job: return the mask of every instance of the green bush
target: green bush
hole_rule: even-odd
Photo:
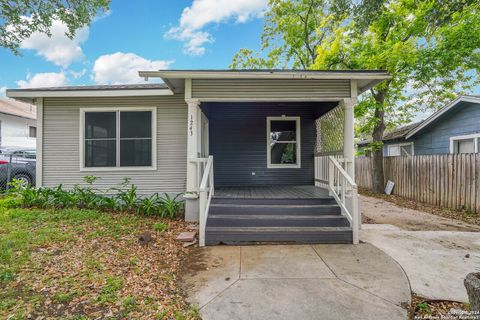
[[[61,184],[55,188],[36,188],[30,185],[23,186],[19,180],[14,179],[10,184],[7,196],[3,200],[1,204],[11,207],[21,207],[54,208],[58,209],[69,208],[92,209],[107,211],[135,212],[141,215],[167,217],[173,219],[183,207],[183,202],[178,200],[180,194],[172,197],[167,194],[162,197],[156,193],[150,196],[146,196],[142,197],[138,195],[136,186],[130,182],[130,178],[124,178],[123,182],[118,186],[107,190],[103,192],[94,188],[92,184],[99,179],[93,176],[86,176],[83,180],[87,183],[86,187],[76,185],[70,190],[64,189]]]

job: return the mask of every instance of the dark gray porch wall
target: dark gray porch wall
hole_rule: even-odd
[[[315,119],[336,106],[336,102],[327,103],[204,103],[200,106],[209,119],[210,154],[214,156],[214,167],[215,185],[219,187],[224,186],[294,185],[312,185],[314,181],[314,151],[316,135],[315,124]],[[267,168],[267,145],[266,118],[270,116],[283,116],[301,116],[301,168]]]

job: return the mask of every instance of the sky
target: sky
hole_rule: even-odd
[[[21,44],[21,56],[16,56],[7,49],[0,48],[0,96],[5,94],[5,88],[19,88],[73,85],[131,83],[142,83],[143,79],[138,77],[138,70],[177,69],[215,69],[228,68],[234,54],[241,48],[260,49],[260,37],[263,25],[262,16],[268,0],[244,0],[228,1],[206,0],[178,0],[172,1],[144,0],[138,1],[112,0],[109,12],[99,15],[91,25],[78,30],[74,39],[70,40],[65,35],[66,27],[59,22],[54,22],[52,29],[52,38],[42,34],[34,34]]]

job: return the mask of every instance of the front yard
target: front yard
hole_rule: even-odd
[[[119,319],[123,318],[144,319],[196,319],[199,313],[187,304],[177,286],[180,268],[188,250],[175,240],[179,231],[185,231],[188,227],[185,222],[127,214],[108,213],[91,210],[67,209],[26,209],[10,208],[0,205],[0,319],[51,319]],[[138,235],[151,232],[152,241],[146,245],[139,243]]]

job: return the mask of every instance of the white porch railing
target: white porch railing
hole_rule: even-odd
[[[330,194],[333,196],[340,207],[343,215],[345,215],[349,221],[352,228],[353,240],[354,245],[359,243],[359,236],[360,218],[358,204],[358,192],[356,184],[350,175],[346,172],[345,168],[348,163],[346,159],[342,158],[338,155],[335,156],[329,155],[323,156],[315,156],[315,184],[328,189]]]
[[[205,246],[205,232],[208,215],[209,208],[212,196],[214,195],[214,185],[213,162],[213,156],[209,156],[208,158],[203,158],[207,161],[201,161],[198,163],[206,163],[201,180],[196,180],[201,182],[198,189],[199,197],[199,246]]]

